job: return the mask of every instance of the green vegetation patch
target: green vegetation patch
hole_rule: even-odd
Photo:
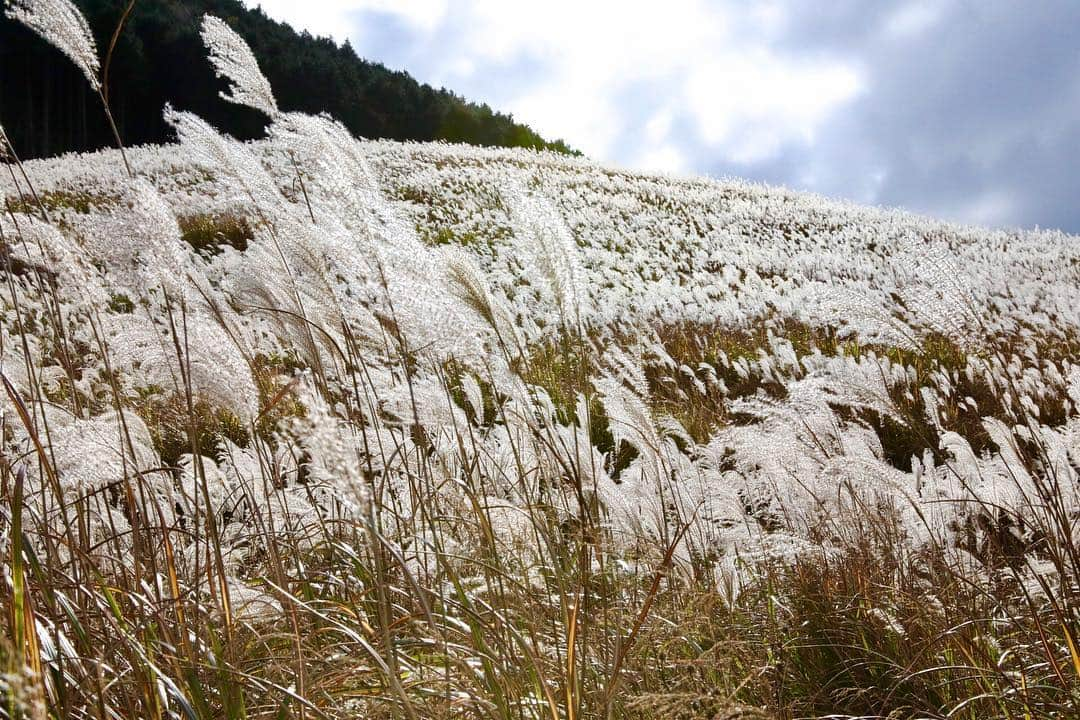
[[[8,210],[13,213],[36,215],[40,213],[40,207],[51,213],[64,210],[68,210],[83,214],[87,214],[108,206],[117,203],[119,198],[115,195],[100,193],[93,193],[86,191],[55,190],[41,193],[36,196],[27,195],[17,198],[7,198],[6,203]]]
[[[205,256],[217,254],[226,246],[241,252],[247,249],[248,244],[254,237],[254,229],[247,219],[236,213],[202,213],[182,216],[178,218],[182,239],[198,253]]]

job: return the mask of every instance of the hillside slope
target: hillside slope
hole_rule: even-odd
[[[894,345],[919,342],[920,332],[902,323],[969,336],[1026,334],[1055,337],[1077,327],[1077,239],[1057,231],[1006,231],[960,226],[902,212],[855,205],[763,185],[638,173],[554,154],[486,149],[462,145],[362,142],[355,145],[359,160],[369,167],[384,203],[428,246],[463,246],[481,263],[494,286],[511,298],[519,320],[552,329],[554,310],[535,305],[536,288],[526,302],[516,288],[527,285],[521,260],[530,241],[511,202],[537,199],[553,226],[528,230],[550,234],[559,244],[551,250],[568,254],[589,325],[622,322],[651,327],[686,322],[744,326],[772,317],[788,317],[814,325],[837,324],[867,341]],[[190,161],[178,146],[137,150],[137,174],[154,182],[180,216],[235,216],[252,218],[253,203],[206,164]],[[88,201],[117,196],[126,182],[113,152],[29,164],[37,185],[47,194],[56,194],[60,210],[67,195]],[[275,173],[285,197],[297,202],[297,182],[271,144],[257,143],[243,148]],[[968,302],[945,309],[913,291],[968,298]],[[837,295],[866,302],[861,314],[836,307]]]
[[[910,436],[894,449],[879,426],[886,456],[899,470],[910,471],[912,455],[936,449],[942,432],[978,424],[980,409],[963,407],[982,373],[968,365],[996,344],[1038,358],[1034,376],[1021,376],[1036,403],[1061,392],[1072,368],[1068,355],[1080,326],[1080,244],[1058,232],[1008,232],[959,227],[898,212],[855,206],[762,186],[631,173],[557,155],[431,144],[357,143],[337,133],[332,141],[350,143],[342,166],[311,155],[311,176],[298,179],[280,145],[225,143],[216,156],[242,165],[224,168],[202,160],[185,145],[141,149],[132,154],[137,176],[151,182],[177,216],[183,242],[171,252],[185,254],[216,287],[229,287],[235,273],[277,285],[281,269],[272,258],[252,251],[269,241],[265,202],[313,219],[294,241],[300,254],[329,253],[311,269],[321,275],[340,265],[370,281],[367,253],[403,272],[400,302],[419,302],[407,315],[420,337],[411,341],[441,357],[483,364],[485,341],[466,305],[455,305],[455,261],[465,258],[499,306],[504,328],[527,353],[560,346],[568,329],[582,328],[597,347],[580,348],[583,377],[604,370],[603,349],[627,337],[635,360],[662,377],[649,383],[649,399],[658,411],[673,413],[699,443],[725,437],[726,419],[757,392],[818,374],[861,372],[885,362],[884,378],[856,391],[880,396],[851,402],[883,415],[879,407],[933,379],[939,407],[953,407],[955,428],[929,426],[918,448]],[[114,151],[27,165],[52,216],[73,239],[92,238],[132,193]],[[323,149],[291,131],[281,140],[311,154]],[[350,320],[337,309],[318,323],[325,333]],[[322,287],[321,308],[336,294],[357,289]],[[1066,363],[1046,377],[1044,363],[1056,358]],[[324,238],[320,214],[327,214],[334,237]],[[353,226],[371,212],[379,227]],[[328,242],[341,244],[338,251],[316,250]],[[968,440],[985,446],[981,430]]]
[[[260,137],[265,123],[256,113],[222,105],[217,93],[224,86],[212,76],[197,30],[201,17],[208,13],[223,18],[248,41],[273,85],[282,108],[313,113],[328,112],[361,137],[407,140],[446,140],[484,145],[550,148],[570,152],[562,142],[548,142],[509,116],[414,80],[411,76],[358,57],[351,47],[296,31],[235,0],[155,0],[136,3],[118,43],[110,71],[111,101],[124,140],[131,145],[172,141],[160,114],[165,103],[200,114],[222,130],[241,138]],[[0,120],[22,157],[41,157],[114,146],[112,136],[92,94],[81,74],[43,41],[24,28],[0,15]],[[128,0],[79,0],[103,56]]]
[[[129,152],[137,180],[130,181],[116,151],[26,163],[40,207],[23,186],[2,185],[11,213],[0,221],[6,270],[1,369],[47,426],[61,493],[113,488],[136,467],[146,469],[138,490],[165,528],[178,530],[213,507],[230,583],[246,623],[280,612],[274,596],[260,594],[259,517],[309,532],[330,516],[378,507],[421,585],[435,581],[441,561],[424,555],[425,542],[472,543],[470,524],[416,526],[420,509],[481,501],[493,540],[526,574],[547,552],[529,539],[530,507],[561,523],[597,512],[615,553],[650,556],[678,531],[674,557],[737,594],[756,562],[796,561],[817,552],[819,533],[866,501],[890,508],[907,547],[950,546],[985,559],[989,540],[1007,530],[1022,549],[1038,522],[1042,465],[1009,446],[1033,435],[1064,459],[1080,451],[1077,333],[1080,322],[1080,244],[1060,233],[986,231],[749,184],[637,174],[554,154],[445,145],[355,141],[330,121],[282,116],[268,141],[244,145],[218,135],[192,116],[178,116],[182,144]],[[121,502],[86,506],[92,538],[127,554],[131,507]],[[1059,464],[1062,520],[1073,528],[1078,506],[1075,464]],[[9,457],[25,457],[31,435],[9,423]],[[27,496],[43,493],[45,479],[27,466]],[[59,517],[39,507],[38,519],[63,533]],[[259,487],[275,487],[269,506]]]

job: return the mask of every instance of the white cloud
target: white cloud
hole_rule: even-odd
[[[536,128],[544,137],[559,137],[596,159],[675,170],[685,169],[686,133],[695,130],[717,158],[735,163],[772,158],[791,142],[806,143],[835,110],[856,95],[861,83],[857,68],[840,58],[807,59],[778,53],[771,46],[789,21],[784,4],[775,0],[755,3],[677,0],[662,3],[603,0],[552,0],[542,5],[504,0],[462,0],[449,5],[445,0],[332,0],[303,4],[288,0],[262,0],[266,12],[317,32],[330,32],[340,39],[341,29],[351,25],[353,46],[364,56],[363,10],[389,14],[415,30],[415,42],[425,47],[400,54],[417,78],[487,103]],[[519,63],[527,63],[534,72],[492,88],[491,74],[510,71]],[[677,123],[672,119],[680,114],[691,122]],[[395,65],[394,59],[376,57],[380,61]]]
[[[885,26],[886,34],[896,39],[904,39],[924,33],[934,27],[942,18],[945,8],[944,0],[915,0],[900,7],[887,17]]]
[[[807,59],[782,55],[772,49],[772,41],[788,20],[781,3],[725,3],[679,0],[664,3],[584,2],[580,0],[552,0],[538,13],[536,7],[495,0],[474,0],[454,10],[467,15],[468,36],[450,39],[455,52],[475,59],[476,73],[524,55],[543,64],[544,78],[536,84],[504,89],[500,97],[484,98],[550,136],[562,137],[592,156],[622,162],[677,163],[673,147],[686,142],[675,135],[690,128],[667,121],[667,133],[646,126],[659,115],[688,114],[708,147],[725,160],[736,162],[758,161],[777,155],[788,142],[808,142],[830,113],[857,94],[861,84],[857,68],[838,59]],[[452,72],[441,74],[436,67],[434,81],[470,95],[471,77]],[[626,135],[639,137],[646,147],[624,141]]]
[[[992,190],[975,197],[957,208],[941,208],[940,212],[951,215],[962,221],[978,225],[993,226],[1007,225],[1011,218],[1015,217],[1017,209],[1014,198],[1011,193],[1001,190]]]
[[[702,137],[706,144],[721,151],[726,158],[737,163],[758,162],[776,156],[788,142],[811,142],[817,129],[837,107],[855,96],[862,86],[857,70],[842,63],[831,61],[795,61],[773,55],[763,48],[755,48],[744,53],[722,56],[690,70],[685,90],[687,106],[693,109]]]
[[[647,147],[636,158],[633,163],[633,167],[637,169],[680,175],[687,173],[689,169],[686,156],[682,149],[675,145],[670,144],[652,145]]]
[[[349,38],[354,29],[356,13],[364,11],[373,11],[389,13],[398,16],[419,29],[430,31],[442,20],[447,10],[448,0],[314,0],[307,2],[296,0],[246,0],[246,4],[251,7],[260,6],[271,17],[289,24],[298,29],[305,29],[317,36],[327,36],[341,42]]]

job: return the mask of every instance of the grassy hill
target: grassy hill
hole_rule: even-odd
[[[222,105],[217,95],[222,85],[212,74],[199,39],[198,23],[206,12],[223,18],[248,41],[274,87],[282,108],[312,113],[328,112],[360,137],[408,140],[443,140],[481,145],[547,148],[571,152],[562,142],[548,142],[531,129],[484,105],[473,104],[449,91],[417,82],[409,75],[358,57],[351,47],[302,33],[267,17],[260,9],[249,9],[237,0],[144,0],[135,4],[117,44],[111,67],[111,102],[124,140],[131,145],[172,141],[160,112],[166,103],[200,114],[222,130],[243,139],[261,136],[265,123],[256,113]],[[25,157],[41,157],[113,146],[112,136],[82,75],[43,41],[18,24],[0,16],[0,120],[18,151]],[[103,56],[128,0],[79,0]]]
[[[1080,243],[1063,233],[990,231],[758,185],[637,173],[551,152],[357,139],[330,118],[273,111],[267,139],[239,143],[190,113],[169,114],[180,143],[128,150],[129,173],[117,150],[23,163],[0,179],[0,368],[4,387],[0,495],[5,632],[0,646],[5,712],[15,717],[283,718],[288,717],[737,719],[828,717],[1074,717],[1080,710],[1080,362]],[[268,101],[254,70],[244,88]]]

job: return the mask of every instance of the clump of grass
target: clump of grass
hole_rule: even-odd
[[[575,333],[563,332],[555,339],[531,348],[528,357],[519,359],[517,364],[519,372],[525,381],[544,389],[561,415],[563,420],[567,422],[573,419],[578,395],[592,392],[591,379],[596,371],[594,350],[586,338]]]
[[[252,374],[259,392],[259,402],[260,412],[255,424],[255,431],[261,437],[268,440],[272,438],[274,432],[285,419],[304,416],[304,409],[294,393],[294,384],[292,378],[296,372],[302,370],[303,366],[297,358],[282,354],[272,354],[258,353],[252,359]]]
[[[456,232],[452,229],[447,227],[442,227],[432,232],[426,231],[422,234],[426,243],[431,245],[446,246],[456,246],[469,247],[474,246],[479,242],[479,238],[475,233],[467,232]]]
[[[917,349],[869,344],[840,338],[833,327],[808,325],[793,318],[766,318],[745,328],[687,323],[656,327],[658,340],[675,363],[696,372],[693,376],[664,367],[648,368],[654,406],[679,420],[695,440],[705,443],[719,427],[746,420],[729,412],[730,401],[759,394],[779,400],[787,394],[783,376],[766,378],[754,363],[771,354],[774,338],[788,342],[797,360],[812,354],[866,358],[870,354],[911,370],[911,381],[889,387],[889,399],[899,419],[868,411],[851,412],[836,407],[842,417],[856,417],[871,427],[879,438],[886,458],[896,468],[911,471],[911,460],[930,448],[938,462],[946,460],[939,448],[941,431],[954,431],[966,439],[977,454],[994,449],[983,422],[986,416],[1011,423],[1023,415],[1022,408],[1005,402],[1001,389],[990,386],[982,370],[994,357],[1007,358],[1019,343],[1016,337],[990,338],[989,349],[981,354],[966,350],[940,333],[926,333]],[[1052,427],[1062,424],[1067,416],[1067,398],[1063,392],[1037,397],[1040,421]],[[934,385],[938,376],[948,377],[953,387],[948,399],[938,406],[938,424],[930,421],[920,388]],[[710,366],[724,386],[723,392],[710,384],[703,393],[696,370],[703,365]],[[1044,349],[1047,357],[1067,357],[1070,340],[1054,341]]]
[[[254,230],[247,217],[237,213],[220,213],[214,214],[200,213],[179,216],[178,220],[182,239],[196,251],[202,255],[211,256],[220,252],[223,247],[230,247],[241,252],[247,249],[248,243],[254,238]]]
[[[630,712],[662,707],[683,717],[703,717],[700,709],[735,704],[767,708],[773,717],[1044,717],[1068,715],[1080,700],[1080,675],[1069,669],[1068,632],[1056,623],[1052,599],[1030,602],[1017,575],[987,573],[978,561],[943,547],[914,548],[902,534],[893,511],[881,505],[845,518],[833,518],[842,528],[823,528],[831,541],[787,564],[764,563],[746,576],[753,579],[732,598],[707,582],[675,583],[659,597],[655,613],[659,622],[628,670],[632,678]]]
[[[65,211],[71,211],[82,214],[87,214],[118,203],[120,198],[114,195],[85,191],[56,190],[42,193],[35,198],[6,199],[7,209],[13,213],[33,215],[37,214],[41,207],[50,212]]]
[[[560,423],[571,424],[579,422],[577,404],[579,395],[585,397],[588,403],[589,435],[595,447],[609,458],[609,471],[616,476],[636,457],[637,451],[625,441],[616,446],[608,419],[592,385],[592,379],[598,371],[598,362],[595,348],[587,335],[573,332],[562,332],[554,339],[531,348],[528,357],[516,359],[515,365],[523,380],[544,390],[553,404]]]
[[[110,297],[108,307],[109,311],[118,314],[130,314],[134,312],[135,306],[132,300],[126,294],[115,294]]]
[[[161,388],[152,387],[141,390],[131,404],[132,408],[146,424],[150,432],[154,447],[166,467],[175,468],[182,456],[192,453],[193,448],[198,448],[202,454],[212,457],[220,450],[220,441],[225,438],[239,447],[246,447],[250,439],[249,429],[234,413],[216,407],[204,399],[198,399],[194,402],[190,413],[183,398],[166,392]]]
[[[652,367],[648,373],[655,404],[662,411],[678,419],[696,441],[705,443],[718,428],[740,420],[729,413],[730,400],[752,396],[760,392],[775,398],[783,397],[786,392],[782,382],[766,379],[755,371],[741,371],[771,352],[771,341],[777,335],[791,342],[799,358],[817,349],[827,354],[835,354],[839,344],[829,328],[815,328],[793,319],[765,320],[739,327],[690,323],[658,326],[656,330],[660,343],[675,363],[688,368],[695,373],[693,378],[684,372],[672,372],[667,368]],[[708,384],[704,393],[694,380],[702,363],[710,366],[724,389]]]

